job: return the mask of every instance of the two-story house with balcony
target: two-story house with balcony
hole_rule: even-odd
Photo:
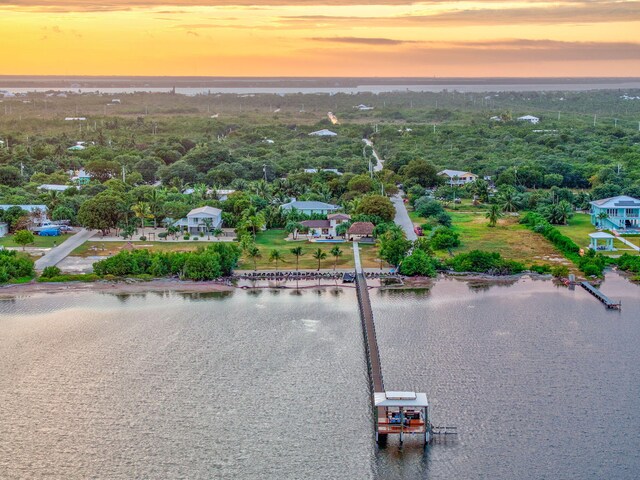
[[[640,228],[640,200],[632,197],[623,195],[615,197],[602,199],[590,202],[591,208],[591,223],[595,226],[602,229],[633,230]]]

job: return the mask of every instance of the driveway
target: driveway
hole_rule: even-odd
[[[397,195],[391,197],[391,200],[394,205],[396,212],[394,222],[404,230],[406,235],[407,239],[413,241],[417,239],[417,236],[414,230],[413,223],[410,218],[408,212],[404,203],[401,196],[403,192],[401,192]]]
[[[35,261],[35,269],[40,271],[49,266],[55,266],[70,254],[74,250],[81,245],[96,233],[98,231],[82,229],[80,231],[60,245],[51,249],[42,257]]]

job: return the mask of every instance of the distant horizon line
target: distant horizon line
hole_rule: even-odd
[[[0,79],[5,78],[66,78],[70,77],[81,78],[148,78],[205,79],[293,79],[371,79],[390,80],[394,79],[447,80],[511,80],[515,79],[558,80],[628,80],[639,80],[640,76],[356,76],[324,76],[320,75],[312,76],[283,76],[261,75],[230,75],[226,76],[220,75],[143,75],[109,74],[90,75],[86,74],[0,74]]]

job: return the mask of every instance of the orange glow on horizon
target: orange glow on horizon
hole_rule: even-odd
[[[114,0],[99,7],[85,5],[79,0],[10,0],[0,5],[0,75],[132,75],[209,76],[373,76],[377,77],[418,76],[514,77],[523,76],[640,76],[640,45],[636,40],[640,22],[640,8],[635,1],[617,2],[617,9],[607,8],[605,0],[560,2],[533,1],[495,2],[464,2],[446,1],[421,4],[390,0],[369,6],[324,0],[331,5],[319,5],[307,0],[273,1],[255,5],[233,4],[220,0],[221,6],[203,6],[196,0],[172,0],[170,5],[147,0],[130,3]]]

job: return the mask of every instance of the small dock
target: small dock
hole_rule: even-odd
[[[621,309],[621,302],[615,302],[610,299],[598,289],[586,281],[582,281],[581,284],[582,287],[595,297],[609,309]]]

